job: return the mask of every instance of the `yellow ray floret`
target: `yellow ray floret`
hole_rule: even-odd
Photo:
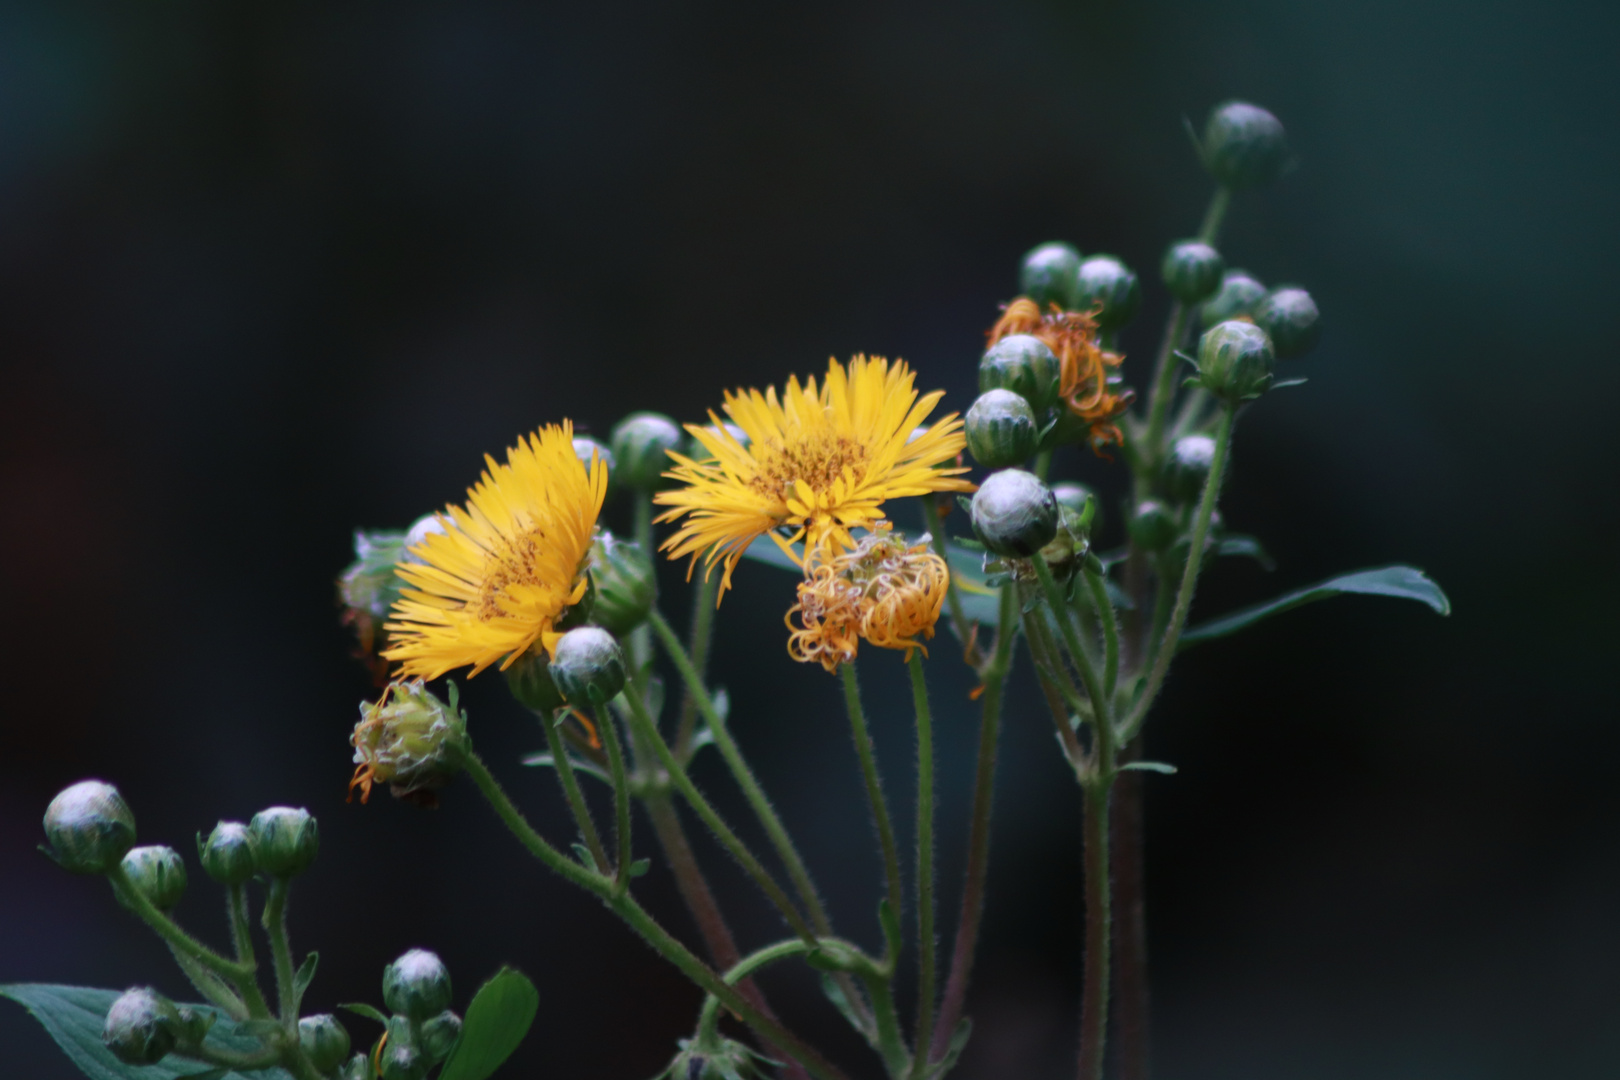
[[[568,608],[582,600],[587,588],[586,568],[594,529],[609,479],[605,463],[594,455],[588,471],[573,449],[570,422],[545,427],[510,449],[504,464],[486,455],[486,472],[469,493],[465,508],[452,505],[436,517],[441,530],[409,550],[421,563],[401,562],[395,570],[407,584],[387,626],[392,646],[381,655],[400,664],[396,674],[433,679],[459,667],[472,666],[472,676],[500,660],[503,670],[531,648],[549,652],[560,635],[555,628]]]
[[[808,559],[854,547],[853,529],[876,527],[886,500],[941,491],[973,491],[954,463],[965,444],[961,420],[952,413],[912,438],[944,395],[938,391],[918,396],[913,373],[903,362],[857,356],[846,367],[830,360],[825,381],[790,379],[784,392],[749,390],[726,394],[724,410],[746,438],[739,439],[711,412],[712,426],[686,426],[711,457],[700,462],[672,453],[676,466],[666,475],[684,486],[657,494],[657,503],[671,507],[657,519],[670,522],[685,516],[677,533],[661,546],[673,558],[704,556],[706,573],[723,562],[722,595],[745,548],[767,532],[792,556],[789,544],[803,539]],[[773,531],[785,525],[796,531],[785,540]]]

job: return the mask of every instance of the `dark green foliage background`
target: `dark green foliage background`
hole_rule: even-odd
[[[1148,733],[1149,752],[1182,772],[1147,779],[1159,1075],[1217,1079],[1611,1077],[1620,1065],[1620,805],[1613,681],[1615,571],[1616,108],[1613,6],[1563,2],[665,5],[66,3],[0,6],[0,598],[6,704],[0,746],[0,979],[185,990],[164,953],[95,882],[63,874],[33,851],[44,804],[62,784],[93,775],[121,785],[148,841],[174,843],[278,801],[320,816],[324,854],[293,899],[294,946],[323,953],[310,1008],[375,997],[382,964],[415,944],[442,952],[462,996],[505,961],[535,977],[542,1013],[509,1074],[641,1078],[660,1069],[694,1019],[697,996],[590,901],[526,863],[464,786],[434,814],[388,800],[345,807],[346,733],[367,683],[348,659],[330,590],[354,525],[395,526],[463,492],[484,453],[565,414],[601,432],[632,407],[698,418],[727,384],[764,384],[860,349],[906,357],[966,409],[978,346],[1027,246],[1056,236],[1121,255],[1150,277],[1166,242],[1194,231],[1207,193],[1179,125],[1230,95],[1261,101],[1288,123],[1301,167],[1269,194],[1239,200],[1222,245],[1233,265],[1314,290],[1328,323],[1303,387],[1261,402],[1239,428],[1227,520],[1265,539],[1281,568],[1223,563],[1200,596],[1205,617],[1353,568],[1410,561],[1447,587],[1455,615],[1365,597],[1331,600],[1187,654]],[[1006,736],[993,892],[963,1078],[1068,1074],[1078,991],[1078,806],[1024,672]],[[736,725],[850,934],[872,940],[878,873],[833,679],[789,663],[779,644],[790,579],[749,566],[722,615],[717,676],[731,688]],[[491,677],[467,688],[473,735],[552,836],[565,834],[551,779],[514,765],[541,741]],[[957,881],[974,732],[965,678],[945,646],[935,653],[945,800],[943,880]],[[899,662],[877,655],[864,668],[894,798],[907,799],[908,718]],[[20,1008],[0,1004],[5,1074],[57,1080],[73,1070]],[[778,973],[766,985],[808,1032],[839,1031],[808,974]],[[756,944],[779,932],[755,896],[716,858],[742,936]],[[1126,343],[1138,383],[1167,302],[1154,280]],[[223,941],[223,912],[198,872],[180,915]],[[690,929],[658,867],[642,886],[680,934]],[[1111,468],[1074,455],[1059,470],[1119,490]]]

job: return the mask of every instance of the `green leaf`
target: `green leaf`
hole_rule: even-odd
[[[278,1067],[244,1073],[209,1071],[204,1063],[174,1055],[153,1066],[130,1066],[120,1061],[102,1044],[101,1036],[107,1012],[122,991],[47,984],[0,984],[0,997],[10,998],[27,1008],[69,1058],[91,1080],[175,1080],[200,1074],[219,1077],[223,1080],[292,1080],[290,1074]],[[253,1053],[263,1048],[260,1040],[240,1033],[235,1023],[212,1006],[195,1004],[184,1006],[216,1018],[203,1045],[239,1053]]]
[[[875,1040],[875,1033],[855,1011],[838,981],[830,973],[822,972],[821,983],[824,994],[851,1026],[870,1041]]]
[[[592,776],[612,788],[613,782],[611,775],[593,763],[583,759],[571,757],[570,762],[574,773]],[[524,756],[521,761],[525,766],[555,768],[555,758],[549,753],[537,753]]]
[[[1311,602],[1347,593],[1396,597],[1423,602],[1440,615],[1449,615],[1451,610],[1449,599],[1437,584],[1416,568],[1404,564],[1342,575],[1189,629],[1181,636],[1179,648],[1230,635],[1271,616]]]
[[[939,1063],[926,1074],[931,1080],[936,1080],[945,1076],[954,1068],[971,1034],[972,1026],[970,1018],[963,1017],[953,1029],[946,1053]]]
[[[315,975],[319,959],[319,952],[311,951],[295,973],[293,979],[294,1001],[301,1003],[303,997]]]
[[[539,998],[533,983],[521,972],[503,967],[481,987],[467,1008],[461,1034],[437,1080],[484,1080],[495,1072],[515,1050],[525,1036],[537,1013]]]
[[[375,1021],[386,1026],[389,1020],[388,1016],[374,1006],[364,1003],[347,1003],[339,1006],[339,1008]]]
[[[630,865],[628,869],[629,876],[633,879],[643,876],[649,872],[651,863],[649,858],[643,858],[634,860]]]
[[[1247,557],[1252,559],[1268,572],[1274,570],[1276,566],[1275,562],[1257,538],[1242,534],[1225,534],[1216,546],[1216,554],[1223,557]]]
[[[1176,767],[1163,762],[1145,761],[1135,761],[1120,766],[1119,771],[1133,770],[1148,771],[1166,775],[1174,775],[1179,771]]]

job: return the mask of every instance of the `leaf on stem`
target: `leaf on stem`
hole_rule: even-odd
[[[1305,604],[1343,594],[1381,595],[1418,601],[1426,604],[1439,615],[1450,615],[1450,601],[1438,585],[1421,571],[1411,566],[1397,565],[1344,574],[1189,629],[1181,635],[1178,649],[1233,634],[1269,617]]]
[[[852,1027],[870,1042],[876,1039],[875,1031],[853,1008],[839,983],[830,973],[822,972],[821,979],[823,993]]]
[[[591,762],[571,757],[570,762],[575,773],[589,775],[612,787],[612,777],[605,771]],[[525,766],[554,768],[556,764],[554,757],[549,753],[528,754],[520,760]]]
[[[944,1056],[925,1075],[931,1080],[937,1080],[953,1070],[970,1037],[972,1028],[971,1020],[964,1016],[954,1027]]]
[[[1276,563],[1257,538],[1250,535],[1229,533],[1222,537],[1216,547],[1216,554],[1223,557],[1247,557],[1252,559],[1268,572],[1276,569]]]
[[[1119,771],[1135,770],[1152,772],[1167,775],[1174,775],[1179,771],[1176,767],[1163,762],[1147,761],[1133,761],[1119,766]]]
[[[315,975],[319,959],[319,952],[311,951],[294,974],[293,981],[293,993],[295,1002],[301,1002],[303,997]]]
[[[495,1072],[515,1050],[527,1033],[538,1011],[539,997],[533,983],[521,972],[503,967],[478,990],[467,1008],[461,1034],[437,1080],[484,1080]]]
[[[375,1021],[382,1024],[387,1025],[389,1017],[380,1010],[366,1003],[350,1003],[340,1005],[339,1008]]]

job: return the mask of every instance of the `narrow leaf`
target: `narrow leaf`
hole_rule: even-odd
[[[315,975],[319,960],[319,953],[311,950],[293,976],[294,1002],[301,1002],[303,997]]]
[[[570,762],[575,773],[591,776],[611,787],[613,783],[612,776],[593,763],[585,760],[571,757]],[[524,756],[521,761],[525,766],[554,768],[556,764],[554,757],[549,753],[537,753]]]
[[[649,858],[644,858],[633,860],[628,869],[628,873],[631,878],[637,878],[643,876],[649,872],[651,863]]]
[[[1302,377],[1275,381],[1270,384],[1269,389],[1274,390],[1298,386],[1306,384],[1309,379]]]
[[[1268,572],[1276,568],[1275,562],[1257,538],[1242,534],[1227,534],[1217,543],[1216,554],[1225,557],[1247,557],[1252,559]]]
[[[1388,596],[1423,602],[1440,615],[1450,615],[1451,607],[1449,600],[1439,586],[1421,571],[1409,566],[1397,565],[1342,575],[1189,629],[1180,638],[1179,649],[1229,635],[1271,616],[1308,603],[1347,593]]]
[[[375,1021],[386,1026],[389,1019],[387,1015],[370,1004],[362,1003],[347,1003],[339,1006],[339,1008]]]
[[[437,1080],[484,1080],[495,1072],[515,1050],[529,1030],[538,1010],[539,998],[533,983],[522,973],[510,968],[502,968],[479,989],[467,1008],[461,1034]]]
[[[1148,771],[1166,775],[1175,775],[1178,771],[1177,767],[1165,763],[1150,761],[1135,761],[1120,766],[1119,771],[1133,770]]]
[[[871,1028],[864,1023],[862,1019],[855,1011],[839,983],[831,974],[823,973],[821,979],[823,993],[852,1027],[870,1041],[874,1039],[875,1035]]]

